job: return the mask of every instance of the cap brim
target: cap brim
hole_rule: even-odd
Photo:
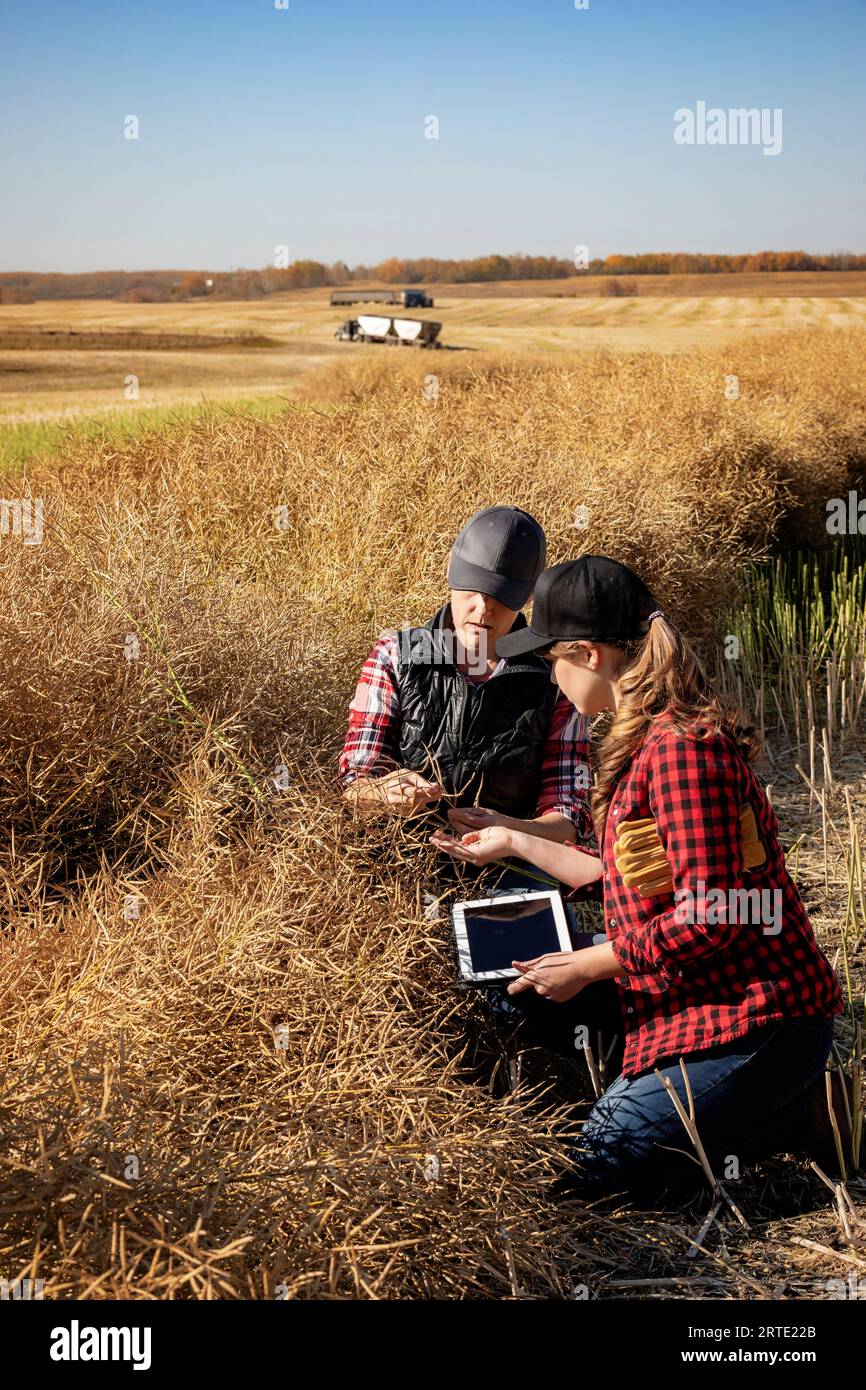
[[[532,652],[537,652],[554,645],[557,639],[549,636],[537,633],[529,626],[524,626],[505,635],[496,642],[495,649],[498,658],[508,658]]]
[[[521,610],[528,601],[534,585],[529,581],[510,578],[474,565],[459,557],[451,560],[448,572],[448,583],[450,588],[483,593],[500,601],[507,607],[515,611]]]

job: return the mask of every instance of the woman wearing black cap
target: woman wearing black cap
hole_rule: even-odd
[[[606,943],[514,964],[520,975],[507,989],[515,1002],[540,996],[546,1009],[568,1004],[571,1022],[581,1018],[581,993],[589,984],[614,980],[626,1043],[622,1073],[598,1100],[584,1125],[571,1183],[583,1195],[624,1190],[649,1200],[688,1189],[702,1174],[693,1158],[674,1152],[690,1146],[663,1077],[689,1108],[680,1059],[686,1064],[701,1142],[717,1176],[740,1175],[742,1163],[769,1152],[812,1142],[827,1167],[834,1158],[815,1126],[815,1089],[832,1047],[833,1017],[844,1008],[838,981],[816,942],[797,889],[786,870],[776,817],[750,765],[758,750],[754,731],[714,692],[690,646],[633,571],[604,557],[588,556],[547,569],[537,584],[532,625],[499,640],[497,653],[544,652],[551,663],[551,678],[585,717],[613,709],[613,720],[599,751],[593,810],[601,851]],[[440,832],[431,838],[441,849],[474,864],[516,854],[575,887],[587,882],[585,858],[569,868],[569,846],[538,841],[497,825],[455,839]]]

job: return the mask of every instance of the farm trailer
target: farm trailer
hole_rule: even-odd
[[[357,303],[374,303],[399,304],[403,307],[433,307],[434,302],[432,298],[428,297],[423,289],[409,289],[398,292],[391,290],[336,290],[331,293],[330,302],[331,306],[350,305]]]
[[[336,331],[335,337],[344,341],[381,343],[396,346],[407,345],[422,348],[442,348],[438,338],[442,325],[437,322],[369,315],[361,315],[356,319],[349,319]]]

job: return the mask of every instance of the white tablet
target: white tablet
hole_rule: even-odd
[[[514,979],[521,973],[513,967],[512,961],[532,959],[546,953],[572,950],[563,901],[559,892],[542,890],[507,893],[484,899],[454,904],[451,912],[452,926],[460,982],[465,985],[485,985]]]

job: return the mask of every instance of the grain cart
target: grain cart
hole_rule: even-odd
[[[335,336],[340,340],[358,342],[371,342],[394,346],[408,345],[423,348],[441,348],[438,337],[442,325],[436,322],[371,315],[359,315],[357,319],[349,319],[336,331]]]
[[[442,325],[438,322],[399,318],[394,318],[392,322],[394,332],[401,343],[421,347],[440,347],[438,336]]]

